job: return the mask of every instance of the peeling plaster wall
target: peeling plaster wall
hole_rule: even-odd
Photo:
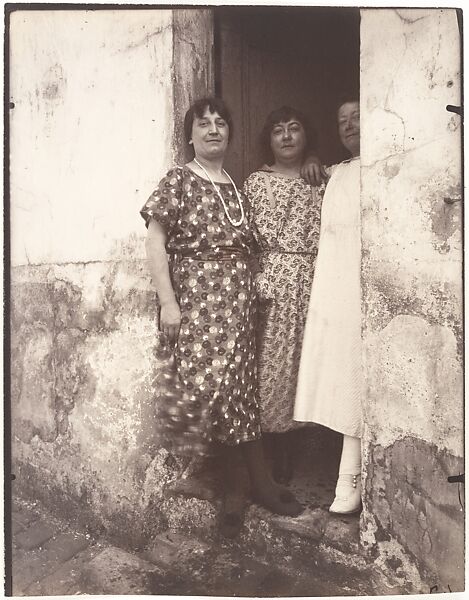
[[[153,429],[152,382],[158,367],[154,354],[157,327],[155,294],[151,289],[144,248],[145,229],[138,211],[172,162],[176,153],[174,107],[179,97],[174,83],[178,76],[174,53],[175,38],[188,34],[170,10],[111,11],[16,11],[11,18],[11,159],[12,321],[11,398],[15,490],[31,498],[43,500],[54,510],[124,538],[126,543],[135,544],[165,525],[170,517],[162,499],[162,488],[184,467],[159,447]],[[203,79],[203,46],[197,42],[178,60],[190,66],[194,57],[199,63],[198,79]]]
[[[362,274],[366,381],[364,452],[366,463],[362,541],[379,555],[387,568],[405,581],[407,559],[415,564],[424,582],[445,592],[463,590],[464,556],[464,523],[456,484],[449,484],[446,477],[463,472],[463,382],[461,168],[461,117],[446,110],[447,104],[461,105],[459,32],[455,10],[369,10],[361,10],[362,230],[363,257]],[[445,197],[456,201],[448,204]]]
[[[172,11],[17,11],[11,17],[10,101],[15,104],[11,112],[11,165],[12,265],[101,261],[120,257],[122,244],[131,238],[130,245],[135,246],[135,234],[142,238],[138,210],[172,156]],[[136,257],[145,257],[141,243],[136,250]]]

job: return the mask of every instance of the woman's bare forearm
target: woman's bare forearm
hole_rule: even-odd
[[[146,243],[146,250],[153,282],[157,292],[161,308],[159,322],[159,329],[166,337],[170,343],[174,343],[178,337],[181,319],[181,312],[172,286],[166,250],[165,246],[166,242],[166,233],[160,224],[155,221],[150,221]]]

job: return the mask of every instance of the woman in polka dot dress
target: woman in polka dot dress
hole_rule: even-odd
[[[160,330],[170,343],[174,343],[175,361],[179,384],[196,410],[208,409],[209,421],[204,436],[215,444],[222,459],[222,472],[224,476],[224,500],[219,527],[226,536],[233,537],[239,532],[243,524],[249,481],[251,494],[256,501],[278,514],[297,515],[303,509],[289,491],[273,482],[266,466],[262,449],[259,410],[256,398],[257,378],[255,363],[255,298],[252,275],[249,267],[251,248],[253,242],[245,200],[223,167],[224,156],[233,130],[230,114],[222,101],[214,98],[205,98],[194,103],[185,116],[184,129],[187,143],[194,149],[194,159],[184,166],[171,168],[140,212],[148,226],[147,249],[152,276],[160,302]]]

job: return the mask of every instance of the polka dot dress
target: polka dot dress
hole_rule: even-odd
[[[202,411],[207,408],[209,416],[208,426],[204,434],[207,439],[232,445],[257,439],[261,436],[258,404],[256,398],[255,335],[255,296],[249,262],[249,253],[253,241],[247,215],[240,227],[233,227],[227,218],[222,204],[211,183],[186,167],[175,167],[169,171],[140,211],[147,224],[154,218],[165,228],[173,287],[181,309],[181,328],[175,350],[175,362],[179,382],[192,407]],[[240,212],[236,196],[231,184],[217,184],[233,220],[239,220]]]

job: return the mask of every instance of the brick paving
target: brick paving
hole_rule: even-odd
[[[348,595],[362,591],[367,594],[366,578],[359,570],[337,565],[308,557],[302,562],[281,550],[282,560],[276,560],[269,551],[263,552],[240,541],[203,540],[194,535],[168,531],[157,535],[147,548],[138,552],[116,547],[103,539],[94,540],[78,532],[70,531],[64,523],[54,520],[36,506],[16,499],[15,510],[25,524],[32,513],[34,517],[18,533],[13,535],[12,586],[14,596],[90,594],[156,594],[242,596]],[[316,542],[318,537],[317,522],[319,516],[311,511],[302,518],[302,527],[291,527],[292,519],[284,518],[284,524],[279,516],[274,523],[287,537],[283,542],[288,546],[288,536],[304,537],[309,530],[307,543]]]

